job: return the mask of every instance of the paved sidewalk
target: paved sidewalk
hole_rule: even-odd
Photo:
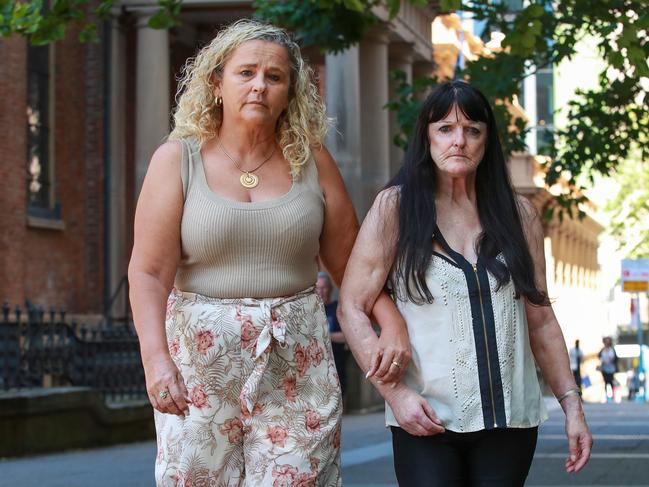
[[[153,467],[156,450],[155,441],[95,449],[44,455],[15,459],[0,459],[0,487],[154,487]],[[365,471],[367,462],[379,462],[383,467],[388,485],[396,485],[392,468],[390,433],[384,426],[383,412],[359,415],[347,415],[343,417],[342,456],[344,479],[349,468],[351,477],[355,477],[354,471]],[[358,487],[362,485],[380,485],[375,483],[350,483],[345,480],[345,486]],[[360,475],[363,482],[368,480],[367,475]]]
[[[624,402],[620,404],[585,404],[586,414],[595,438],[595,445],[590,463],[583,472],[577,475],[567,475],[562,468],[567,452],[563,414],[554,399],[549,399],[550,419],[540,428],[538,445],[526,487],[564,487],[574,485],[584,486],[649,487],[649,405]],[[0,487],[153,487],[154,441],[107,448],[0,461]],[[392,461],[390,432],[384,427],[383,412],[363,415],[346,415],[343,420],[342,448],[343,478],[345,487],[397,487]]]

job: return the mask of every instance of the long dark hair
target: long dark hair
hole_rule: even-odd
[[[398,195],[399,201],[398,210],[399,228],[393,273],[389,285],[397,295],[400,288],[405,290],[405,298],[417,304],[433,302],[433,297],[426,283],[426,273],[432,257],[432,237],[436,228],[435,190],[436,186],[435,166],[431,157],[428,130],[429,124],[441,120],[455,105],[471,120],[487,123],[487,140],[484,156],[477,168],[475,184],[479,219],[483,230],[478,240],[478,255],[488,271],[496,278],[499,288],[512,278],[518,296],[523,295],[532,303],[538,305],[550,304],[547,295],[538,289],[535,283],[534,264],[524,234],[517,202],[507,170],[494,116],[488,101],[480,91],[463,81],[452,81],[441,85],[427,97],[419,114],[413,135],[404,158],[403,166],[387,187],[399,187]],[[507,265],[496,258],[501,252]]]

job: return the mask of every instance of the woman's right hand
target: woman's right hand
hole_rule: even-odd
[[[400,427],[410,434],[417,436],[430,436],[445,432],[444,428],[441,421],[429,403],[421,396],[405,385],[400,384],[394,390],[390,397],[386,399]]]
[[[170,356],[161,357],[147,361],[145,365],[145,374],[147,391],[149,399],[153,407],[160,412],[184,416],[188,414],[189,410],[188,404],[191,403],[186,386],[180,372]]]
[[[396,325],[388,326],[384,325],[372,352],[370,363],[370,367],[366,374],[366,378],[374,377],[379,381],[386,384],[393,384],[393,388],[400,381],[410,362],[411,358],[411,348],[407,331],[404,323],[402,327]]]

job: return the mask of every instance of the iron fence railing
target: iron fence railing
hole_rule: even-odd
[[[66,320],[66,311],[46,311],[29,305],[25,311],[18,307],[13,310],[5,303],[0,314],[0,391],[53,386],[87,386],[100,391],[107,402],[120,402],[146,398],[144,374],[140,358],[138,339],[131,324],[88,326]]]

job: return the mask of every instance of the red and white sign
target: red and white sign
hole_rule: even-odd
[[[649,259],[622,259],[621,273],[622,289],[625,292],[645,292],[649,291]]]

